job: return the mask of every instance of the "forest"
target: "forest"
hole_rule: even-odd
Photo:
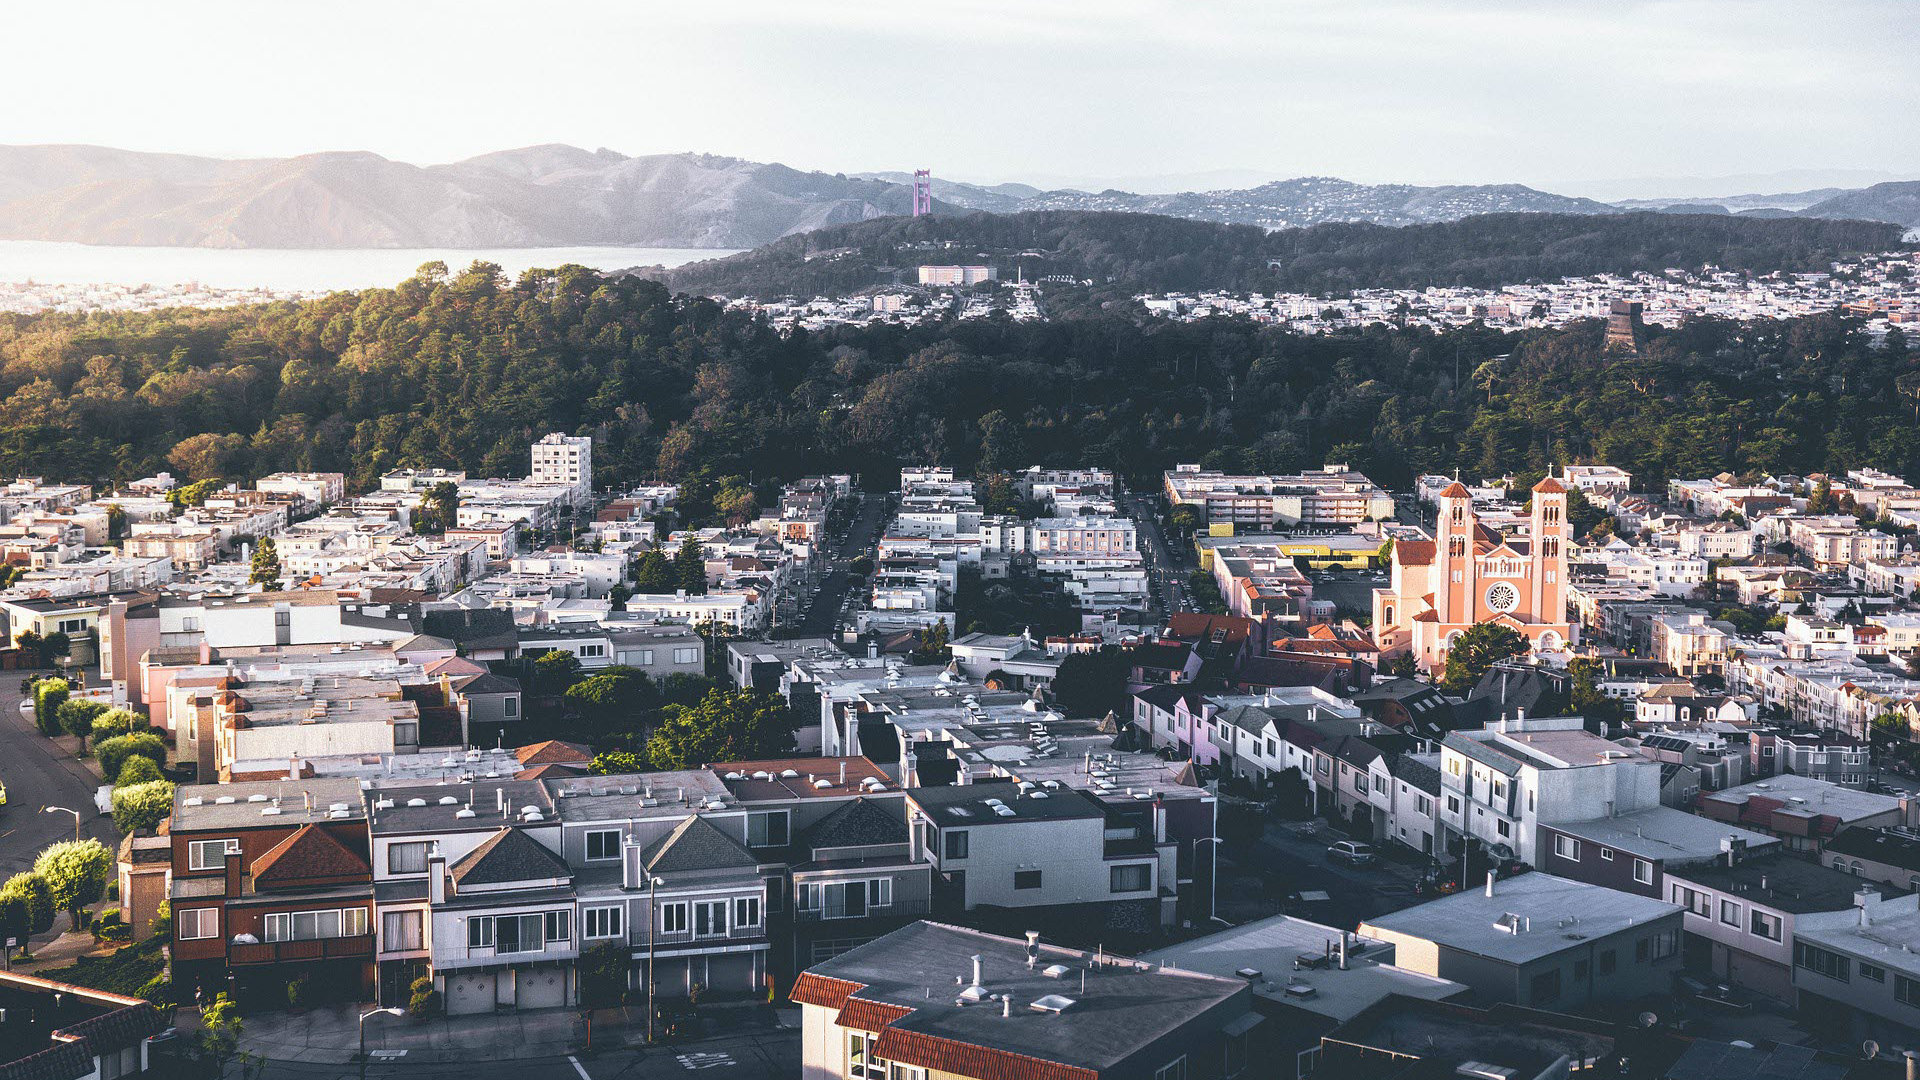
[[[1304,336],[1227,317],[1180,324],[1110,311],[1042,323],[976,320],[912,328],[863,327],[781,337],[752,317],[635,277],[610,280],[580,266],[528,272],[511,283],[487,263],[454,273],[432,263],[395,288],[228,310],[0,316],[0,472],[106,484],[170,470],[183,479],[247,479],[283,469],[344,471],[358,490],[400,465],[461,467],[479,475],[525,475],[529,440],[552,429],[593,435],[602,486],[662,477],[688,484],[692,510],[745,483],[767,496],[780,480],[823,470],[856,472],[875,486],[901,461],[941,461],[965,469],[1096,462],[1140,478],[1184,460],[1237,469],[1286,470],[1343,460],[1394,486],[1428,470],[1494,475],[1579,460],[1621,464],[1651,487],[1670,477],[1760,470],[1802,472],[1866,465],[1920,475],[1920,374],[1899,331],[1872,348],[1856,321],[1832,314],[1754,324],[1701,318],[1673,331],[1650,327],[1643,356],[1603,356],[1599,322],[1511,335],[1475,326],[1445,333],[1380,325],[1346,335]]]
[[[660,274],[676,291],[728,296],[843,295],[901,279],[914,282],[913,268],[923,264],[984,262],[998,267],[1007,281],[1022,271],[1028,280],[1059,276],[1093,283],[1096,296],[1205,289],[1336,294],[1362,288],[1449,286],[1491,287],[1512,282],[1708,265],[1759,273],[1825,270],[1836,257],[1900,247],[1901,227],[1878,222],[1643,213],[1610,215],[1492,214],[1435,224],[1392,227],[1363,223],[1336,223],[1276,231],[1145,214],[1054,211],[999,215],[985,213],[881,218],[799,234],[739,255],[686,265]]]

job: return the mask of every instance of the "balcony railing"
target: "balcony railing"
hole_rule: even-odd
[[[844,905],[831,905],[824,909],[795,910],[794,917],[797,922],[813,922],[847,920],[866,918],[889,918],[899,916],[915,916],[928,914],[931,910],[931,902],[926,899],[905,899],[897,898],[889,905],[869,906],[859,911],[848,911]]]
[[[374,937],[370,934],[347,937],[310,939],[229,945],[228,960],[230,964],[247,964],[346,958],[372,957],[374,948]]]

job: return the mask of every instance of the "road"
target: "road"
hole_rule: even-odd
[[[323,1063],[274,1059],[229,1065],[226,1076],[232,1080],[463,1080],[491,1076],[521,1080],[787,1080],[800,1073],[800,1040],[795,1032],[783,1032],[704,1039],[682,1046],[670,1045],[648,1050],[625,1047],[603,1049],[591,1055],[500,1060],[434,1061],[413,1054],[368,1062],[364,1071],[357,1063]],[[370,1049],[378,1046],[378,1039],[370,1039]]]
[[[840,548],[830,560],[830,568],[804,619],[800,623],[796,637],[828,637],[833,635],[851,579],[846,564],[855,556],[873,553],[888,506],[888,499],[882,495],[866,495],[863,499],[859,510],[850,524]]]
[[[1241,853],[1243,861],[1236,864],[1223,853],[1220,912],[1236,922],[1275,913],[1274,900],[1311,892],[1325,893],[1328,899],[1286,903],[1287,912],[1324,924],[1352,928],[1361,921],[1415,904],[1411,883],[1419,876],[1417,869],[1386,860],[1364,868],[1333,863],[1326,854],[1327,845],[1349,837],[1321,821],[1285,822],[1268,820],[1259,839]],[[1263,898],[1252,895],[1253,878],[1261,879]]]
[[[1151,499],[1143,495],[1132,495],[1127,501],[1136,522],[1150,579],[1153,599],[1156,610],[1163,612],[1184,610],[1179,591],[1185,580],[1186,568],[1178,562],[1168,544]]]
[[[93,799],[99,781],[82,764],[60,751],[53,743],[41,735],[20,712],[20,683],[32,672],[0,672],[0,754],[0,781],[6,785],[7,804],[0,808],[0,879],[30,868],[37,854],[50,843],[74,838],[74,820],[68,813],[41,813],[42,806],[66,806],[82,812],[82,834],[96,838],[113,848],[120,839],[109,818],[96,813]]]

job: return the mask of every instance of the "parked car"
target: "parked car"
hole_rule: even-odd
[[[1329,846],[1327,850],[1329,857],[1352,866],[1370,865],[1377,859],[1373,846],[1362,842],[1346,840],[1337,842]]]

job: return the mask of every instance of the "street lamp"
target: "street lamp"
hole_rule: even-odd
[[[64,812],[74,816],[75,842],[79,842],[81,838],[81,815],[78,811],[64,807],[49,805],[42,808],[42,813]]]
[[[655,930],[659,920],[657,905],[657,887],[665,882],[660,877],[650,876],[648,880],[649,903],[648,908],[648,950],[646,979],[647,987],[647,1037],[649,1045],[655,1041]]]
[[[382,1014],[397,1017],[404,1016],[404,1010],[396,1007],[386,1007],[373,1009],[360,1014],[358,1019],[359,1039],[360,1076],[365,1077],[367,1070],[367,1053],[365,1043],[366,1022],[369,1018]]]
[[[1196,848],[1201,844],[1210,843],[1216,845],[1212,852],[1210,862],[1209,889],[1209,918],[1211,922],[1217,920],[1217,884],[1218,862],[1218,846],[1223,841],[1218,837],[1202,837],[1195,841]]]

